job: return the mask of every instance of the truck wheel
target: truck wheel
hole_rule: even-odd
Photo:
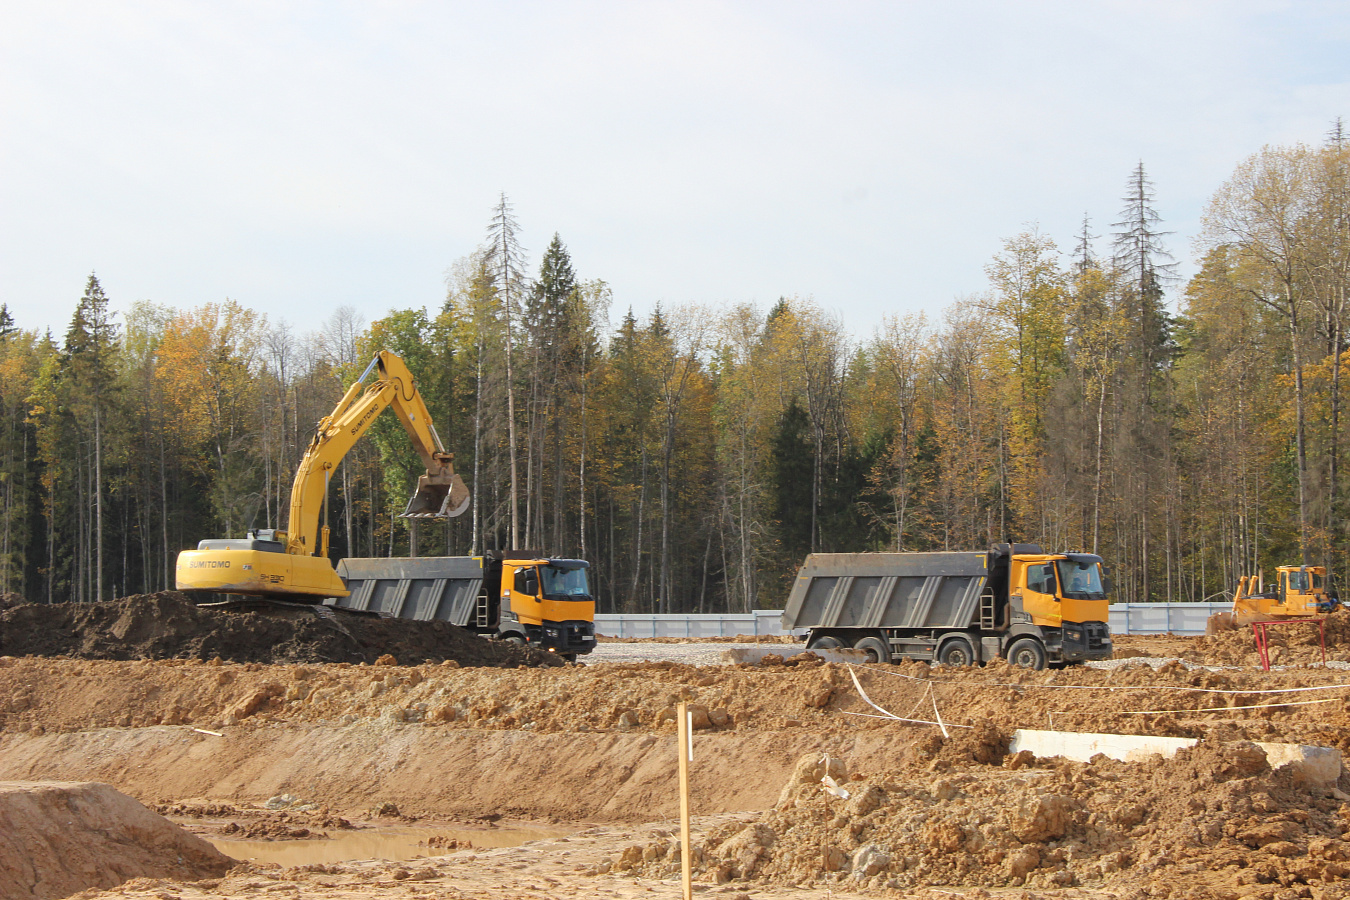
[[[879,637],[865,637],[854,643],[854,649],[862,651],[867,655],[867,661],[871,663],[891,663],[891,654],[889,648]]]
[[[527,641],[525,637],[518,633],[513,632],[504,635],[501,639],[502,641],[522,646],[526,645]]]
[[[838,649],[844,646],[843,642],[837,638],[829,635],[814,637],[808,644],[807,650],[822,649]]]
[[[1046,666],[1046,654],[1041,644],[1033,638],[1022,638],[1017,640],[1008,648],[1006,656],[1009,662],[1016,666],[1036,670],[1043,670]]]
[[[972,666],[975,660],[973,649],[969,641],[962,637],[957,637],[950,639],[943,643],[939,650],[937,658],[938,663],[945,666]]]

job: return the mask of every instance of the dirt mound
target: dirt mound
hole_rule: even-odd
[[[1211,665],[1260,666],[1260,661],[1251,626],[1244,626],[1231,631],[1195,638],[1192,649],[1183,655],[1189,660]],[[1321,663],[1321,630],[1313,621],[1289,620],[1290,624],[1267,626],[1272,665],[1291,665]],[[1350,610],[1339,608],[1325,617],[1325,646],[1328,660],[1350,661]]]
[[[236,864],[205,841],[186,832],[106,784],[54,782],[0,782],[0,897],[41,899],[66,897],[81,890],[113,887],[133,878],[170,878],[187,882],[223,875]]]
[[[563,665],[561,658],[537,649],[492,641],[445,622],[419,622],[340,613],[323,618],[310,608],[275,608],[267,612],[202,608],[179,592],[162,592],[88,604],[0,604],[0,656],[56,656],[111,660],[160,659],[214,659],[244,663],[375,663],[387,656],[403,664],[452,660],[462,665],[503,667]]]
[[[1107,891],[1150,884],[1154,896],[1219,897],[1259,892],[1259,886],[1319,885],[1350,876],[1350,843],[1342,838],[1350,808],[1303,787],[1289,771],[1272,772],[1261,749],[1248,742],[1204,743],[1169,760],[1122,763],[1100,757],[1088,764],[1006,757],[999,766],[973,765],[956,770],[914,768],[890,778],[846,777],[839,760],[830,760],[829,772],[848,794],[821,783],[819,754],[803,758],[776,807],[750,823],[729,823],[711,829],[692,846],[697,877],[711,882],[763,879],[800,885],[838,881],[870,889],[930,886],[1062,888],[1075,885]],[[661,839],[629,848],[609,861],[609,869],[662,878],[679,872],[679,851],[674,840]],[[989,747],[989,734],[967,746]]]

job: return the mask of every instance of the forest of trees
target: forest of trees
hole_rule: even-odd
[[[1122,209],[1099,238],[1089,218],[1063,249],[1033,226],[1008,238],[987,265],[988,289],[927,315],[891,316],[862,339],[812,299],[783,298],[767,310],[750,305],[661,307],[646,318],[618,314],[606,283],[581,277],[557,234],[532,267],[505,196],[492,215],[483,248],[452,266],[440,309],[401,309],[367,324],[350,308],[336,309],[317,333],[301,334],[231,300],[184,310],[139,300],[118,317],[92,274],[63,337],[25,330],[0,306],[0,502],[0,588],[42,602],[88,601],[172,587],[175,554],[206,537],[241,536],[247,527],[284,527],[292,475],[316,424],[380,348],[406,360],[474,497],[470,512],[445,524],[421,525],[419,552],[461,554],[514,545],[591,560],[600,611],[710,612],[780,606],[803,555],[818,551],[973,549],[1006,539],[1101,553],[1114,575],[1116,601],[1204,600],[1232,586],[1239,574],[1301,561],[1350,573],[1345,456],[1350,442],[1343,402],[1350,255],[1350,147],[1338,124],[1320,146],[1267,147],[1241,164],[1204,210],[1197,275],[1179,280],[1143,164],[1127,177]],[[407,555],[410,535],[401,513],[419,473],[419,460],[394,416],[385,415],[343,463],[329,489],[333,557]]]

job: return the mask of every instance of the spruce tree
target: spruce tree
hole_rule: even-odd
[[[1133,327],[1127,350],[1138,362],[1144,383],[1146,401],[1152,398],[1151,382],[1153,377],[1169,360],[1170,320],[1164,305],[1164,284],[1175,276],[1176,265],[1161,240],[1172,233],[1160,229],[1161,218],[1154,206],[1154,187],[1147,177],[1141,160],[1130,177],[1120,221],[1114,224],[1114,264],[1122,277],[1126,318]]]
[[[566,399],[573,391],[580,367],[580,343],[574,318],[577,285],[569,254],[556,232],[544,255],[539,273],[526,304],[524,323],[530,341],[531,391],[529,441],[527,483],[533,488],[527,500],[526,543],[560,546],[564,540],[563,515],[566,504],[564,494],[563,449],[566,427]],[[547,542],[543,541],[545,469],[549,467],[549,455],[552,459],[552,534]]]
[[[1122,468],[1118,482],[1121,498],[1129,498],[1129,509],[1122,510],[1129,529],[1139,536],[1137,549],[1138,595],[1151,597],[1150,575],[1160,560],[1166,563],[1167,548],[1159,555],[1156,544],[1170,549],[1165,528],[1162,537],[1154,534],[1159,515],[1166,526],[1167,518],[1156,507],[1166,508],[1171,499],[1167,495],[1170,419],[1166,389],[1172,347],[1169,318],[1164,305],[1164,283],[1173,277],[1175,266],[1162,241],[1169,233],[1160,229],[1161,218],[1154,207],[1154,191],[1141,161],[1130,177],[1120,222],[1114,223],[1114,264],[1119,280],[1119,317],[1126,324],[1121,346],[1121,409],[1124,439],[1115,449]],[[1166,578],[1171,578],[1172,568],[1169,562],[1165,568]]]
[[[511,549],[518,549],[520,540],[518,475],[516,430],[513,337],[514,311],[519,305],[526,285],[524,251],[518,239],[519,226],[503,191],[488,229],[487,266],[491,274],[498,301],[504,313],[505,325],[508,436],[510,491]]]
[[[811,427],[809,415],[794,396],[780,415],[772,445],[773,475],[773,495],[784,566],[792,559],[801,560],[812,550],[812,508],[815,461],[809,434]]]
[[[80,586],[88,585],[92,591],[92,599],[103,599],[104,506],[103,501],[103,446],[107,408],[113,387],[113,358],[117,345],[118,329],[112,321],[108,299],[96,275],[91,273],[67,332],[63,352],[64,367],[60,377],[65,384],[69,408],[77,418],[75,429],[92,428],[93,433],[91,469],[93,475],[92,528],[82,527],[81,543],[84,549],[76,558],[82,560]],[[76,521],[85,521],[82,508]]]

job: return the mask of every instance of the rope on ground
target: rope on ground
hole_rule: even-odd
[[[948,725],[943,722],[937,708],[935,696],[933,696],[933,706],[937,721],[930,721],[898,716],[881,707],[870,699],[864,690],[855,673],[850,669],[850,675],[860,695],[865,702],[883,715],[879,715],[860,713],[847,713],[845,714],[867,717],[880,718],[916,724],[935,725],[941,728],[944,737],[949,737]],[[958,725],[953,724],[951,727],[970,728],[974,726]],[[927,693],[932,694],[932,687],[930,683]]]

